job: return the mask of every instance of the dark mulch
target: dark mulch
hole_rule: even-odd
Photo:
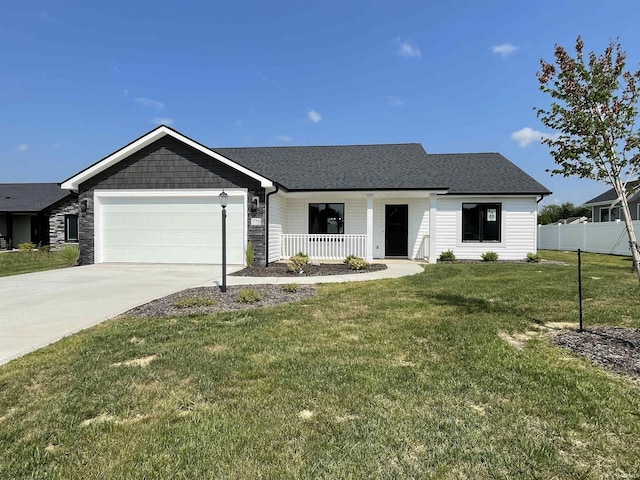
[[[377,263],[371,264],[364,270],[350,270],[347,265],[342,263],[332,264],[328,264],[308,265],[304,267],[302,274],[289,271],[286,263],[273,263],[266,267],[252,266],[231,274],[235,276],[268,277],[291,277],[292,279],[303,276],[315,276],[338,275],[364,273],[383,270],[388,267],[384,264]]]
[[[594,363],[608,370],[640,377],[640,329],[616,327],[594,327],[582,332],[574,331],[569,331],[558,334],[554,339],[554,343],[562,347],[567,348],[585,357]]]
[[[221,292],[219,287],[198,287],[189,289],[161,298],[127,311],[125,315],[141,317],[155,317],[176,316],[194,314],[204,314],[224,311],[248,309],[271,306],[300,300],[314,296],[316,292],[315,285],[300,285],[296,292],[289,292],[285,290],[284,285],[260,284],[261,285],[228,286],[225,295]],[[235,299],[241,290],[247,288],[254,289],[261,294],[262,300],[251,303],[244,303]],[[213,299],[214,305],[207,305],[191,307],[181,307],[174,305],[177,301],[187,298],[196,298]]]

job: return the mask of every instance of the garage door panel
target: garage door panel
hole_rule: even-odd
[[[221,228],[221,210],[217,196],[213,198],[199,197],[153,196],[155,197],[106,197],[100,198],[101,217],[100,222],[102,245],[101,249],[103,262],[182,263],[220,263],[222,239]],[[244,257],[244,197],[230,196],[227,211],[227,261],[231,264],[242,264]]]

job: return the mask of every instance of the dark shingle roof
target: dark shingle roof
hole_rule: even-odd
[[[612,202],[617,200],[618,196],[614,187],[597,196],[587,201],[582,205],[587,205],[600,203],[605,202]],[[640,179],[635,181],[630,181],[627,185],[627,191],[634,191],[640,182]]]
[[[59,184],[55,183],[20,183],[16,184],[0,184],[0,212],[33,213],[42,211],[70,195],[70,192],[61,189]]]
[[[550,194],[548,190],[519,168],[498,153],[464,154],[427,154],[419,143],[405,144],[284,147],[212,148],[216,152],[259,174],[264,176],[290,190],[346,190],[407,189],[449,189],[449,193],[506,194]]]

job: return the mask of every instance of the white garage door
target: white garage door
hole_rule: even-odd
[[[97,247],[100,251],[95,260],[101,262],[168,263],[222,263],[221,209],[217,195],[205,196],[155,196],[109,196],[97,197],[99,220],[96,224]],[[227,264],[243,264],[244,254],[244,196],[233,196],[229,195],[227,210]]]

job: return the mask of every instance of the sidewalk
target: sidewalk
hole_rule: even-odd
[[[407,260],[380,260],[379,263],[383,263],[387,265],[387,269],[372,272],[347,274],[341,275],[315,276],[261,277],[227,276],[227,285],[275,284],[284,284],[291,283],[306,284],[329,283],[336,283],[373,280],[402,277],[417,274],[422,272],[424,263]],[[199,286],[221,285],[217,278],[216,280],[206,282]]]

